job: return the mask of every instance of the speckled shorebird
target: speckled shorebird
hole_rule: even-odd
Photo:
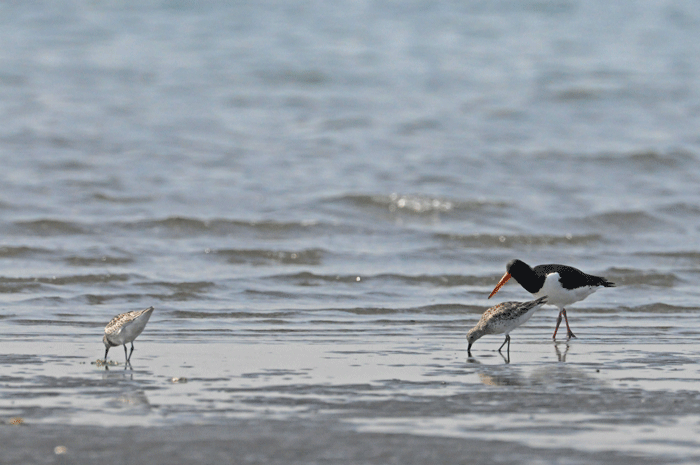
[[[507,351],[509,354],[510,339],[509,332],[528,321],[535,311],[542,307],[547,301],[547,295],[538,299],[527,302],[505,302],[490,308],[484,312],[479,322],[467,333],[468,347],[468,354],[471,355],[471,347],[475,341],[485,335],[492,334],[501,334],[505,333],[505,342],[499,347],[498,351],[501,352],[502,347],[508,343]]]
[[[601,287],[615,287],[615,284],[601,277],[587,274],[573,267],[564,265],[554,264],[539,265],[532,268],[521,260],[513,259],[506,266],[506,272],[488,297],[490,298],[512,277],[527,291],[535,297],[540,297],[545,295],[549,297],[547,304],[555,306],[560,310],[552,339],[554,340],[563,317],[566,323],[568,338],[576,337],[570,329],[565,307],[586,298]]]
[[[126,359],[126,363],[130,363],[130,357],[134,350],[133,340],[141,334],[154,310],[152,306],[144,310],[127,312],[116,316],[109,322],[105,328],[105,334],[103,338],[103,342],[106,348],[105,355],[105,363],[109,349],[119,345],[123,345]],[[127,357],[127,349],[126,344],[131,342],[131,350]]]

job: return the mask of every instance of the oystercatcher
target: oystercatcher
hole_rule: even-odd
[[[528,302],[505,302],[492,307],[485,311],[480,320],[467,334],[468,346],[468,354],[471,355],[470,349],[474,342],[483,336],[489,334],[506,334],[504,343],[499,347],[498,351],[501,352],[502,347],[508,343],[507,351],[509,355],[510,338],[509,332],[528,321],[534,312],[547,302],[547,296]]]
[[[576,337],[569,327],[565,307],[586,298],[600,287],[615,287],[615,284],[601,277],[590,275],[570,266],[555,264],[538,265],[532,268],[521,260],[513,259],[506,266],[507,271],[489,296],[490,298],[512,277],[526,290],[536,297],[548,296],[547,304],[559,308],[560,312],[557,319],[557,324],[553,336],[554,341],[563,316],[566,323],[568,338]]]

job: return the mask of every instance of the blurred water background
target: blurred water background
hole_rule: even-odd
[[[700,412],[697,303],[700,256],[700,11],[694,2],[514,1],[296,2],[79,1],[3,2],[0,16],[0,418],[23,418],[26,433],[0,426],[18,445],[4,456],[8,464],[54,455],[54,442],[29,449],[31,427],[61,433],[76,463],[94,457],[77,428],[92,425],[145,427],[201,424],[224,428],[245,420],[251,454],[270,463],[354,462],[361,463],[468,461],[463,439],[495,464],[546,461],[641,463],[695,463],[700,455]],[[494,353],[501,338],[483,338],[468,362],[464,335],[487,307],[501,301],[530,299],[518,285],[509,284],[490,302],[485,298],[515,256],[531,264],[566,263],[617,282],[619,288],[602,290],[568,311],[576,342],[551,346],[556,311],[547,307],[513,335],[510,365]],[[103,355],[101,329],[115,314],[154,305],[157,309],[136,345],[133,371],[116,375],[90,363]],[[302,443],[321,442],[295,458],[259,440],[273,423]],[[229,450],[224,442],[175,451],[204,461]],[[327,457],[318,454],[342,443],[347,434],[366,439]],[[489,451],[495,443],[519,454],[494,457]],[[516,430],[501,431],[497,419],[504,419]],[[301,434],[298,425],[321,425]],[[323,442],[317,434],[338,430]],[[463,441],[444,445],[444,436]],[[122,430],[123,442],[137,441]]]

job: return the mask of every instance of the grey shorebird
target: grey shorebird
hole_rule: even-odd
[[[509,353],[510,341],[509,332],[528,321],[535,311],[542,307],[547,301],[547,295],[538,299],[527,302],[505,302],[492,307],[485,311],[480,320],[467,334],[468,346],[468,354],[471,355],[471,348],[475,341],[485,335],[494,334],[501,334],[505,333],[505,340],[498,350],[500,352],[504,345],[508,344],[507,352]]]
[[[587,274],[574,267],[556,264],[539,265],[532,268],[521,260],[513,259],[506,266],[506,272],[488,297],[490,298],[512,277],[527,291],[537,298],[545,295],[549,297],[547,304],[555,306],[560,310],[555,330],[552,337],[554,341],[563,316],[566,323],[568,338],[576,337],[570,329],[565,307],[576,302],[583,300],[601,287],[615,287],[615,284],[602,277]]]
[[[130,363],[130,357],[134,350],[133,340],[141,334],[155,308],[152,306],[144,310],[127,312],[116,316],[109,322],[105,328],[105,334],[103,338],[103,342],[106,348],[105,355],[105,363],[109,349],[116,346],[123,345],[125,353],[126,363]],[[131,350],[127,357],[127,349],[126,344],[131,342]]]

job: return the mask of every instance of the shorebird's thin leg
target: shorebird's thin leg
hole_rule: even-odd
[[[553,336],[552,335],[553,340],[556,340],[556,335],[559,327],[562,320],[562,314],[564,311],[564,309],[562,309],[559,314],[557,320],[557,322]],[[568,321],[567,324],[568,326]]]
[[[569,339],[573,337],[576,338],[576,337],[572,331],[571,330],[569,326],[567,315],[565,309],[562,309],[562,311],[567,328],[567,335]]]
[[[507,342],[508,344],[508,352],[509,354],[510,336],[508,335],[506,335],[504,342],[499,348],[498,351],[501,352],[502,347],[506,345]]]
[[[105,355],[104,360],[106,364],[107,359],[107,355],[109,350],[109,347],[106,347]]]
[[[127,361],[130,362],[131,355],[133,354],[134,349],[133,340],[131,344],[131,349]],[[126,345],[125,347],[125,352],[126,350]]]
[[[129,360],[129,359],[127,355],[127,350],[126,343],[124,344],[123,345],[125,353],[125,358],[127,363]]]

